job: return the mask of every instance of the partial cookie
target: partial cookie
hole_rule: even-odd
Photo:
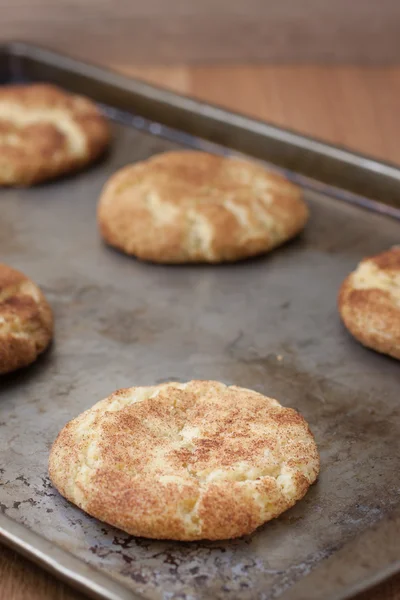
[[[7,186],[31,185],[78,169],[93,161],[105,150],[110,140],[109,125],[94,103],[86,98],[74,95],[48,84],[33,84],[31,85],[13,85],[0,87],[0,185]]]
[[[35,361],[39,354],[45,350],[52,338],[53,326],[52,312],[44,296],[38,287],[23,274],[3,264],[0,264],[0,374],[4,374],[26,366]]]
[[[363,260],[354,271],[346,278],[341,287],[338,300],[339,310],[344,323],[353,336],[364,345],[379,352],[387,354],[400,360],[400,245],[380,254]]]
[[[125,167],[112,176],[103,190],[98,207],[98,219],[101,233],[106,242],[128,254],[144,260],[162,263],[211,262],[234,261],[267,252],[299,233],[303,228],[308,218],[308,210],[299,189],[282,177],[267,171],[261,165],[233,158],[227,158],[200,152],[180,151],[161,154],[139,163]]]
[[[119,390],[67,424],[56,439],[50,454],[49,471],[52,482],[61,494],[91,515],[133,535],[159,539],[192,540],[207,539],[212,540],[232,538],[248,534],[267,521],[276,517],[303,497],[318,475],[319,457],[315,442],[306,422],[295,410],[283,407],[275,400],[249,390],[212,381],[192,381],[186,384],[168,383],[150,387],[136,387]]]

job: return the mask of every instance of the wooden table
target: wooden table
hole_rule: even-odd
[[[219,67],[199,66],[189,67],[118,67],[121,71],[199,98],[276,123],[383,159],[400,164],[400,120],[398,114],[400,95],[400,67],[380,68],[337,67],[239,66]],[[84,600],[82,596],[9,550],[0,547],[0,600]],[[356,600],[400,600],[400,575],[360,596]]]

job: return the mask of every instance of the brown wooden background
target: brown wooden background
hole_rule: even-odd
[[[125,64],[183,62],[235,61],[340,62],[379,63],[400,61],[400,0],[0,0],[0,40],[14,40],[32,41],[58,49],[74,53],[79,57],[101,62]]]

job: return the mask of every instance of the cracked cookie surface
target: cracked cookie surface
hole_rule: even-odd
[[[29,279],[20,272],[0,262],[0,374],[4,374],[26,366],[35,361],[39,354],[45,350],[51,340],[53,331],[53,322],[52,311],[40,289]]]
[[[345,279],[341,287],[338,300],[339,312],[346,327],[356,339],[364,345],[374,350],[391,356],[400,360],[400,246],[396,246],[378,255],[364,259],[350,275]]]
[[[50,454],[49,471],[52,482],[62,495],[94,517],[120,528],[133,535],[161,539],[192,540],[207,539],[212,540],[232,538],[251,533],[259,526],[294,505],[306,492],[319,473],[319,458],[315,442],[306,422],[295,410],[282,407],[277,401],[253,391],[212,381],[192,381],[188,383],[168,383],[150,387],[137,387],[119,390],[67,424],[56,439]]]
[[[29,85],[12,85],[0,87],[0,186],[28,186],[76,170],[93,161],[105,150],[110,140],[110,132],[108,123],[94,103],[86,98],[69,93],[49,84],[33,84]]]
[[[156,155],[147,160],[125,167],[113,175],[104,187],[98,206],[98,222],[102,236],[107,243],[130,255],[149,261],[163,263],[209,262],[214,263],[239,260],[267,252],[298,234],[304,227],[308,218],[308,209],[302,198],[302,191],[283,177],[268,171],[260,165],[235,158],[229,158],[196,151],[176,151]]]

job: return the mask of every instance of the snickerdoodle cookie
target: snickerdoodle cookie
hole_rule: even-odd
[[[107,243],[129,254],[144,260],[163,263],[209,262],[213,263],[243,259],[269,251],[299,233],[308,219],[308,209],[302,198],[301,190],[281,176],[268,171],[259,164],[195,151],[179,151],[164,153],[122,169],[112,176],[104,188],[98,205],[98,220],[101,233]]]
[[[134,535],[162,539],[188,540],[232,538],[248,534],[267,521],[276,517],[303,497],[318,475],[319,457],[315,442],[306,422],[295,410],[282,407],[277,401],[250,390],[211,381],[192,381],[188,383],[168,383],[150,387],[136,387],[119,390],[70,422],[62,429],[51,450],[49,469],[51,480],[61,494],[91,515]]]
[[[0,87],[0,186],[28,186],[76,170],[93,161],[103,152],[109,143],[110,137],[109,125],[94,103],[86,98],[69,93],[49,84],[32,84],[30,85],[10,85]]]
[[[338,300],[339,310],[344,323],[347,328],[356,339],[364,345],[379,352],[387,354],[400,360],[400,246],[396,246],[387,251],[375,256],[362,260],[357,267],[344,281],[341,287]]]
[[[43,294],[37,286],[23,274],[4,264],[0,264],[0,374],[10,372],[34,362],[40,353],[44,351],[52,338],[53,326],[52,312]]]

